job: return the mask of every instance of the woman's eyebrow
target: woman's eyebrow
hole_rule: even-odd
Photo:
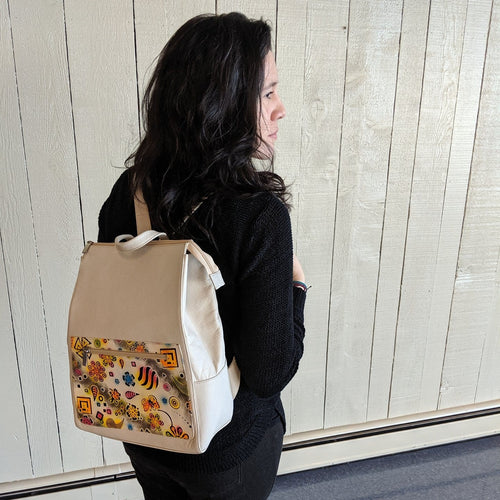
[[[269,84],[264,87],[264,90],[270,89],[276,86],[280,82],[276,81],[274,82],[273,82]]]

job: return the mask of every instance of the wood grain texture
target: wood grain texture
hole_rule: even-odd
[[[367,421],[388,418],[389,403],[398,312],[408,214],[420,105],[430,1],[404,2],[399,53],[397,89],[395,102],[383,229],[372,351],[371,357],[369,397],[367,408]]]
[[[21,19],[13,12],[9,13],[7,1],[2,1],[2,31],[0,48],[2,67],[2,108],[6,119],[1,120],[0,136],[3,146],[0,151],[0,198],[2,206],[0,212],[0,224],[13,327],[18,356],[18,366],[25,407],[25,416],[29,439],[33,475],[44,475],[62,471],[55,399],[53,392],[47,337],[46,323],[40,279],[37,243],[33,225],[33,209],[30,195],[23,139],[24,127],[30,116],[22,115],[17,89],[16,70],[13,57],[20,43],[15,31]],[[20,470],[12,470],[12,476],[24,473]],[[12,29],[12,40],[9,22],[9,16]],[[28,84],[29,80],[19,84]]]
[[[432,303],[429,325],[429,330],[435,332],[448,331],[453,291],[468,188],[480,97],[486,49],[487,36],[492,4],[492,0],[483,0],[468,4],[458,85],[458,90],[444,200],[443,205],[434,283],[434,293],[437,297]],[[441,408],[446,404],[443,400],[439,401],[441,385],[438,381],[443,370],[443,363],[448,366],[454,365],[453,355],[448,356],[450,344],[454,336],[450,329],[447,339],[441,338],[426,355],[422,383],[427,389],[421,401],[422,406],[428,408]],[[447,407],[473,403],[472,397],[449,401]],[[462,366],[464,361],[471,361],[470,352],[466,360],[460,355],[455,367]],[[476,331],[470,331],[469,336],[477,341]]]
[[[341,129],[348,12],[348,2],[342,0],[335,2],[317,1],[309,2],[304,14],[292,17],[293,11],[285,19],[287,3],[280,2],[278,22],[279,41],[278,50],[280,65],[289,68],[287,77],[295,84],[288,95],[289,107],[287,120],[294,134],[288,137],[282,148],[288,159],[283,168],[291,167],[291,179],[295,181],[296,250],[305,270],[306,281],[314,286],[308,293],[306,312],[308,333],[305,342],[305,350],[298,374],[291,385],[290,429],[293,434],[324,426],[323,407],[324,403],[329,312],[329,295],[331,283],[331,258],[333,243]],[[294,21],[303,17],[307,20],[301,33],[294,25]],[[297,69],[302,70],[303,78],[298,78]],[[325,52],[324,47],[331,48]],[[285,79],[284,86],[289,85]]]
[[[500,157],[500,81],[498,77],[500,70],[500,3],[495,0],[492,9],[482,92],[473,161],[473,174],[470,193],[479,199],[471,199],[468,205],[473,213],[471,218],[466,220],[467,233],[475,234],[474,249],[480,249],[476,256],[476,262],[485,264],[486,275],[485,284],[490,290],[486,297],[486,301],[491,298],[490,307],[486,314],[488,321],[475,399],[476,402],[494,399],[500,392],[500,336],[499,332],[500,318],[500,199],[500,172],[494,160]],[[496,273],[491,272],[496,263]],[[479,211],[485,212],[483,216],[479,216]]]
[[[345,74],[346,82],[339,179],[333,255],[333,280],[332,278],[325,421],[327,427],[365,421],[369,386],[370,362],[384,210],[396,80],[402,8],[402,1],[388,1],[383,4],[356,0],[350,2],[347,66]]]
[[[29,445],[24,410],[24,404],[18,369],[18,363],[10,306],[3,254],[2,237],[0,232],[0,332],[2,336],[2,359],[3,381],[4,387],[8,387],[8,404],[4,404],[0,418],[0,427],[2,431],[2,445],[0,449],[0,482],[12,481],[31,477],[32,473]],[[0,19],[0,28],[4,27],[3,19]],[[0,57],[0,61],[4,58]]]
[[[442,364],[447,330],[446,325],[437,324],[439,314],[448,314],[452,290],[447,279],[445,283],[436,279],[442,273],[446,263],[441,261],[440,245],[447,244],[451,239],[456,243],[456,233],[461,228],[443,227],[443,215],[453,133],[467,5],[465,0],[454,2],[432,2],[430,16],[423,90],[411,198],[396,344],[390,408],[390,416],[395,416],[435,409],[437,405],[435,383],[429,385],[426,370],[437,370],[436,364]],[[434,310],[434,303],[439,304],[442,310]]]
[[[75,429],[70,395],[67,350],[65,337],[69,305],[76,277],[83,241],[78,182],[67,64],[63,4],[54,3],[49,6],[33,1],[22,4],[18,2],[11,6],[17,70],[27,171],[33,208],[33,220],[36,239],[45,317],[50,355],[46,360],[50,365],[53,376],[51,382],[57,403],[57,423],[64,467],[65,471],[101,465],[100,439],[88,437]],[[77,455],[74,451],[76,446],[82,451]]]
[[[80,176],[81,199],[85,239],[97,239],[97,225],[99,209],[107,197],[114,182],[121,173],[126,159],[137,144],[139,136],[138,105],[134,37],[133,10],[132,0],[112,0],[104,2],[93,0],[82,2],[78,0],[65,0],[65,7],[69,66],[76,141],[77,158]]]
[[[497,168],[492,168],[491,158],[498,158],[500,151],[500,86],[498,81],[500,53],[499,49],[500,37],[499,23],[500,19],[500,6],[495,3],[490,21],[491,2],[477,2],[473,11],[470,5],[467,21],[471,31],[465,35],[464,55],[468,43],[472,46],[477,38],[484,47],[489,24],[490,29],[487,44],[487,52],[472,163],[471,173],[463,231],[445,361],[443,369],[440,407],[446,408],[464,401],[483,401],[493,399],[500,394],[500,329],[500,264],[500,173]],[[463,67],[463,74],[483,76],[481,69],[466,73]],[[484,60],[478,54],[469,54],[478,59],[478,64]]]
[[[8,388],[8,404],[4,404],[0,417],[1,440],[0,453],[0,482],[24,479],[32,476],[31,460],[18,362],[12,309],[5,265],[13,263],[12,258],[5,262],[4,253],[15,248],[7,243],[5,250],[3,238],[13,238],[15,227],[15,214],[9,208],[14,193],[10,193],[6,188],[15,169],[7,169],[7,165],[16,165],[22,172],[24,165],[22,138],[22,132],[19,115],[14,68],[10,21],[7,3],[3,0],[0,4],[0,64],[3,70],[0,76],[0,104],[3,115],[0,125],[0,173],[3,187],[0,188],[0,333],[2,340],[1,362],[3,370],[4,387]],[[9,269],[10,278],[15,278],[20,269]],[[29,222],[27,217],[23,217],[20,222]],[[14,293],[14,284],[10,283],[10,287]]]

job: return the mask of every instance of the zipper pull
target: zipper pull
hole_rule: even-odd
[[[87,362],[91,355],[91,352],[89,348],[85,348],[82,350],[83,362],[83,366],[86,366]]]
[[[88,251],[90,247],[93,243],[92,241],[87,241],[87,243],[86,243],[82,252],[82,255],[85,255]]]

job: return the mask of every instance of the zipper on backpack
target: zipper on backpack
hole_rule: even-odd
[[[165,354],[150,352],[127,351],[121,350],[114,350],[85,347],[82,351],[83,366],[86,366],[88,361],[93,354],[100,354],[112,356],[123,356],[141,358],[167,359],[169,356]]]

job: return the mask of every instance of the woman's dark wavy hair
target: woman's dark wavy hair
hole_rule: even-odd
[[[258,145],[264,142],[258,133],[260,106],[260,96],[264,79],[264,59],[271,47],[271,34],[269,25],[262,20],[250,20],[238,12],[220,15],[200,15],[186,22],[165,45],[144,96],[143,107],[145,134],[138,148],[127,160],[133,173],[131,180],[133,193],[140,187],[150,210],[152,227],[165,230],[170,236],[183,233],[183,220],[202,199],[209,209],[199,211],[206,214],[203,221],[193,216],[197,225],[207,236],[211,235],[215,207],[223,197],[253,196],[262,191],[274,192],[286,205],[289,195],[282,178],[272,171],[272,157],[266,170],[257,170],[252,163],[252,157],[257,156]]]

